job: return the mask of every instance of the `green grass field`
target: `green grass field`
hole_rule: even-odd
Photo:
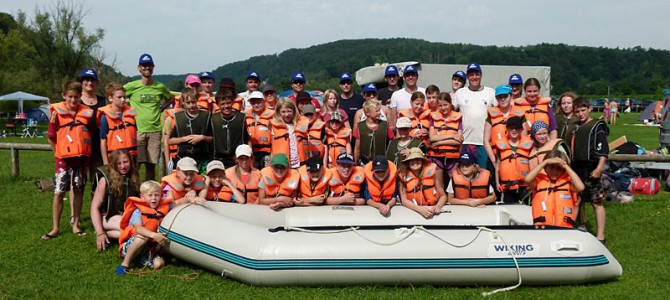
[[[171,297],[206,298],[272,298],[407,299],[418,298],[463,299],[478,298],[482,292],[490,291],[499,287],[482,287],[460,288],[424,286],[402,287],[367,286],[310,288],[298,287],[271,288],[255,287],[222,278],[218,275],[178,261],[172,261],[169,266],[158,272],[148,272],[140,276],[117,276],[112,273],[121,262],[117,255],[117,247],[103,252],[96,251],[94,234],[89,217],[90,193],[86,192],[83,217],[83,227],[89,234],[85,237],[79,237],[71,233],[66,216],[61,219],[61,236],[51,241],[42,241],[38,236],[50,230],[52,193],[38,193],[33,183],[37,179],[53,175],[53,158],[51,152],[21,151],[21,176],[13,179],[10,174],[9,151],[0,149],[0,203],[3,209],[0,215],[0,299],[32,298],[49,299],[80,298],[96,299],[125,298],[167,298]],[[670,290],[670,264],[666,263],[670,232],[666,223],[670,216],[669,193],[663,191],[653,196],[636,196],[635,202],[627,204],[606,203],[607,213],[607,246],[623,266],[624,274],[618,280],[601,284],[540,287],[521,287],[512,291],[491,296],[496,299],[664,299]],[[611,129],[610,141],[624,134],[649,150],[658,146],[658,128],[617,125]],[[0,142],[35,142],[46,143],[46,139],[3,138]],[[623,115],[618,124],[633,123],[636,115]],[[69,203],[65,203],[64,216],[69,215]],[[593,210],[588,207],[589,220],[593,222]],[[593,223],[588,228],[593,231]]]

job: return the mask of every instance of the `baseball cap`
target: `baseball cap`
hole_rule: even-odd
[[[399,74],[398,70],[396,66],[390,65],[391,66],[387,66],[385,72],[385,76],[392,75],[399,75]]]
[[[339,81],[340,83],[348,81],[353,82],[351,74],[344,72],[346,73],[342,73],[339,77]]]
[[[302,100],[310,100],[311,102],[311,98],[310,94],[304,91],[303,91],[296,93],[296,102],[298,102]]]
[[[509,128],[515,128],[519,129],[523,127],[523,122],[522,118],[517,116],[512,116],[514,117],[510,117],[506,122],[506,127]]]
[[[396,128],[400,129],[401,128],[411,128],[412,126],[411,120],[407,117],[401,117],[397,119],[396,124]]]
[[[286,167],[290,166],[289,165],[288,159],[286,155],[282,153],[278,153],[274,155],[273,155],[271,160],[271,164],[272,166],[276,165],[280,165]]]
[[[222,87],[233,88],[235,87],[235,83],[233,79],[229,77],[224,77],[226,78],[222,78],[220,83],[219,86]]]
[[[458,70],[452,75],[452,79],[453,77],[457,77],[463,80],[463,81],[467,81],[466,73],[464,71],[460,70]]]
[[[519,74],[513,74],[511,75],[510,75],[508,84],[510,85],[515,84],[523,84],[523,80],[521,75]]]
[[[183,157],[178,161],[177,165],[177,169],[184,171],[193,171],[198,172],[197,164],[195,160],[193,158],[187,157]]]
[[[314,106],[311,104],[307,104],[302,107],[302,114],[305,115],[310,113],[315,114],[316,112]]]
[[[418,74],[418,72],[415,66],[411,65],[409,65],[405,67],[403,74],[414,73]]]
[[[366,85],[365,85],[362,91],[364,93],[370,92],[374,92],[377,93],[378,91],[375,84],[374,83],[370,83]]]
[[[202,72],[199,75],[199,79],[200,77],[201,81],[205,79],[210,79],[215,80],[213,73],[209,72]]]
[[[206,174],[209,174],[211,171],[216,170],[220,170],[225,171],[225,167],[223,163],[222,162],[217,160],[212,160],[214,161],[209,162],[206,168]]]
[[[474,155],[471,153],[465,152],[464,154],[463,152],[458,160],[458,162],[460,162],[468,164],[472,164],[476,163],[476,159]]]
[[[149,54],[145,53],[141,55],[140,56],[138,65],[149,64],[154,65],[154,62],[152,56]]]
[[[300,72],[296,72],[292,74],[291,79],[292,83],[294,81],[300,81],[305,82],[306,80],[306,78],[304,74]]]
[[[378,156],[375,156],[372,162],[372,171],[383,171],[387,170],[389,166],[388,161],[385,157],[381,155],[376,155]]]
[[[247,74],[246,79],[253,78],[255,78],[260,81],[261,80],[260,77],[256,71],[252,71]]]
[[[193,74],[189,74],[186,78],[185,80],[185,84],[189,85],[194,83],[200,85],[202,84],[201,80],[199,76]]]
[[[481,67],[477,62],[473,62],[469,64],[467,68],[467,72],[474,71],[482,72],[481,71]]]
[[[503,85],[499,85],[495,90],[495,96],[511,94],[512,92],[512,87],[509,85],[505,84]]]
[[[354,159],[352,155],[345,153],[341,153],[343,154],[338,155],[336,162],[342,164],[346,164],[355,165],[355,163]]]
[[[252,155],[252,149],[249,145],[245,144],[240,144],[236,149],[235,153],[235,157],[238,158],[241,156],[246,156],[251,157]]]
[[[254,91],[250,93],[248,98],[251,99],[264,99],[264,94],[259,91]]]
[[[319,171],[321,168],[323,164],[323,159],[317,155],[311,157],[305,162],[306,170],[309,171]]]
[[[262,89],[263,94],[264,93],[270,91],[271,91],[275,92],[276,90],[274,86],[275,85],[270,84],[266,84]]]
[[[82,70],[79,77],[81,79],[88,78],[92,78],[97,81],[98,81],[98,77],[97,73],[94,69],[88,68],[86,68]]]
[[[343,120],[343,115],[338,111],[333,111],[335,112],[331,112],[330,115],[329,121],[337,121],[342,122]],[[304,107],[303,108],[304,110]]]

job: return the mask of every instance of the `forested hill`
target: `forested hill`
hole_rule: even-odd
[[[214,70],[217,78],[233,77],[240,88],[247,72],[252,69],[259,72],[265,82],[272,83],[282,89],[288,89],[290,74],[295,71],[303,71],[309,79],[308,88],[319,89],[337,86],[335,78],[343,71],[352,72],[363,67],[386,62],[417,61],[424,63],[465,64],[472,61],[493,65],[509,65],[550,66],[552,74],[553,95],[569,89],[585,95],[607,95],[609,85],[611,95],[660,97],[663,88],[670,88],[670,51],[637,47],[626,49],[597,47],[571,46],[563,44],[542,44],[531,46],[513,47],[482,46],[467,44],[451,44],[412,39],[386,39],[340,40],[303,49],[290,49],[278,54],[252,57],[246,60],[227,64]],[[160,76],[156,79],[179,86],[177,80],[183,80],[183,76]]]

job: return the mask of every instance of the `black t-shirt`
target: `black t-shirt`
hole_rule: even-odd
[[[93,115],[90,126],[91,132],[91,151],[92,149],[91,157],[97,159],[101,159],[99,129],[96,122],[97,118],[97,113],[98,109],[107,105],[106,98],[98,95],[96,95],[97,101],[96,105],[88,105],[80,99],[80,103],[87,106],[93,110]]]
[[[354,128],[353,123],[355,115],[358,109],[361,109],[365,100],[361,94],[353,93],[352,97],[348,99],[344,99],[340,96],[338,97],[339,107],[344,110],[347,114],[351,128]]]
[[[378,96],[377,98],[381,101],[383,105],[388,105],[390,104],[390,100],[392,95],[395,91],[391,91],[388,87],[387,87],[380,89],[378,92]]]

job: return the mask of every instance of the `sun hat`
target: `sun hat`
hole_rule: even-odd
[[[412,126],[411,120],[407,117],[401,117],[397,119],[396,124],[396,128],[400,129],[401,128],[411,128]]]
[[[421,149],[417,147],[415,147],[409,149],[409,153],[406,158],[401,162],[404,162],[409,161],[415,159],[421,159],[428,160],[428,158],[426,157]]]

